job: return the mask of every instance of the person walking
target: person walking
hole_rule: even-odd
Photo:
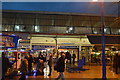
[[[10,67],[9,63],[9,59],[6,57],[5,56],[5,52],[2,52],[2,80],[5,80],[5,74],[6,74],[9,67]]]
[[[76,56],[74,53],[72,56],[73,60],[73,64],[75,64],[75,60]]]
[[[37,75],[44,75],[43,68],[44,70],[44,61],[40,59],[39,58],[39,62],[38,62],[36,67],[37,73]]]
[[[63,79],[61,80],[64,80],[64,74],[63,74],[65,67],[65,53],[63,52],[61,52],[61,56],[58,60],[56,66],[57,64],[57,72],[59,72],[59,74],[57,78],[55,79],[57,80],[61,78]]]
[[[32,55],[29,55],[28,62],[28,69],[29,73],[31,73],[32,67],[33,59]]]
[[[48,63],[49,67],[49,75],[47,76],[51,76],[52,68],[52,54],[50,52],[49,57]]]
[[[28,63],[26,55],[25,57],[22,61],[20,66],[20,70],[22,73],[22,74],[19,80],[25,80],[26,78],[26,74],[28,70]]]

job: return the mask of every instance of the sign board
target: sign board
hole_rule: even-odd
[[[2,35],[2,40],[0,41],[0,45],[2,45],[2,48],[17,48],[17,45],[19,37],[18,36],[6,35]]]

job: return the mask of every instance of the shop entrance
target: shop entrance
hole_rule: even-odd
[[[58,36],[54,35],[32,35],[31,39],[30,48],[33,49],[38,49],[36,50],[45,49],[47,54],[48,53],[50,52],[53,53],[53,58],[57,56],[55,55],[58,54],[63,51],[63,52],[67,53],[65,52],[69,52],[71,56],[74,54],[76,55],[75,61],[78,61],[80,58],[81,60],[83,55],[85,57],[85,61],[88,62],[90,62],[90,51],[93,45],[92,46],[87,37],[88,36],[82,36],[78,35],[80,36],[70,35],[56,35]]]

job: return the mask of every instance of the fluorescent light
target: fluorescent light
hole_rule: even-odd
[[[105,33],[107,30],[108,29],[104,29]]]
[[[101,53],[94,53],[99,55]]]
[[[73,30],[73,27],[70,27],[69,30]]]
[[[38,26],[35,26],[35,30],[39,29],[38,28]]]
[[[68,31],[65,32],[68,33]]]
[[[35,26],[35,32],[39,32],[39,28],[38,27],[40,26]]]
[[[5,31],[8,31],[6,28]]]
[[[92,0],[93,2],[97,2],[99,0]]]
[[[97,31],[93,32],[96,34],[97,34]]]
[[[17,25],[15,25],[15,29],[18,30],[19,30],[19,26]]]
[[[120,28],[119,31],[120,33]]]

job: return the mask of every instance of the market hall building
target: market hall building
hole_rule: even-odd
[[[25,52],[32,50],[38,53],[41,52],[46,52],[56,53],[58,50],[58,53],[63,51],[64,52],[70,52],[71,54],[75,53],[76,55],[76,62],[84,57],[85,57],[85,64],[96,63],[94,59],[96,57],[101,59],[101,17],[100,15],[90,14],[70,13],[51,12],[31,11],[27,11],[7,10],[3,10],[2,13],[2,35],[15,36],[19,37],[18,42],[14,43],[14,45],[17,44],[17,46],[15,47],[11,47],[11,45],[7,44],[1,47],[6,47],[2,49],[7,49],[8,51],[15,52],[17,49],[20,53],[20,50],[27,51]],[[106,56],[109,59],[107,64],[110,65],[114,59],[110,57],[112,57],[116,54],[115,53],[120,51],[120,23],[118,22],[117,21],[117,16],[113,15],[106,15],[108,16],[104,16],[105,22],[104,20],[105,44]],[[16,65],[17,67],[18,69],[18,65]]]

